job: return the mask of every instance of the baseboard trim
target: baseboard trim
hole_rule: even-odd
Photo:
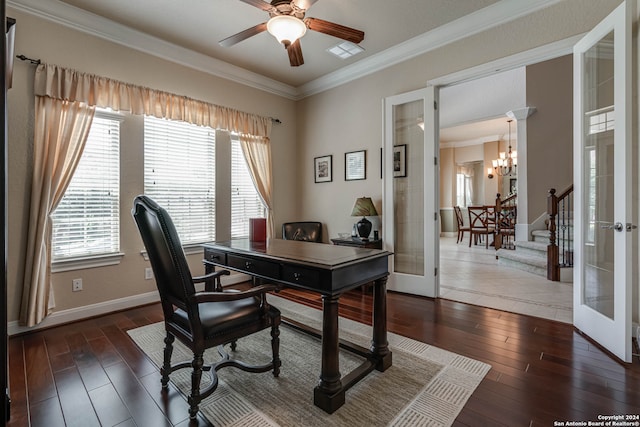
[[[8,336],[21,334],[86,319],[97,316],[153,303],[160,301],[158,290],[131,296],[55,312],[50,315],[37,325],[32,327],[21,326],[17,320],[8,322]],[[223,285],[231,285],[249,280],[250,276],[243,274],[234,274],[223,278]],[[200,285],[197,289],[201,290],[204,285]]]

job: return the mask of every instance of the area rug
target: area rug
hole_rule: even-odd
[[[271,372],[257,374],[244,372],[233,368],[225,368],[219,371],[219,388],[200,404],[200,411],[214,426],[349,426],[450,426],[489,369],[489,365],[424,343],[391,333],[387,335],[393,355],[393,366],[383,373],[374,371],[346,392],[346,404],[330,415],[313,405],[313,389],[317,383],[321,364],[320,340],[284,325],[281,328],[280,342],[281,372],[279,378],[274,378]],[[162,365],[164,330],[162,322],[128,331],[130,336],[158,367]],[[251,363],[267,363],[270,359],[270,336],[268,330],[238,341],[237,349],[232,357]],[[270,295],[268,300],[282,311],[282,316],[321,330],[321,311]],[[369,347],[372,332],[369,326],[340,317],[340,337],[364,347]],[[190,388],[190,368],[172,373],[171,380],[183,394],[188,395]],[[340,350],[340,370],[343,375],[360,364],[363,360],[349,352]],[[172,361],[191,360],[192,356],[187,348],[176,342]],[[216,350],[205,352],[205,364],[220,359]]]

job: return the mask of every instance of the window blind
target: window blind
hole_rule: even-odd
[[[239,141],[232,135],[231,146],[232,150],[231,181],[231,238],[244,238],[249,236],[249,218],[261,218],[265,217],[265,209],[262,201],[255,187],[252,179]]]
[[[215,131],[210,128],[193,125],[188,123],[145,116],[144,123],[144,192],[169,212],[179,234],[183,245],[200,243],[215,240]]]
[[[120,120],[102,117],[97,113],[93,120],[88,138],[78,166],[62,200],[52,215],[52,261],[102,254],[109,254],[119,252],[120,205],[119,190],[119,158]]]

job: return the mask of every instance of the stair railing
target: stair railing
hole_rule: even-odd
[[[573,229],[572,225],[573,201],[573,184],[559,195],[556,195],[556,189],[550,188],[547,200],[547,212],[549,216],[548,229],[550,233],[547,255],[547,279],[553,281],[560,281],[560,267],[573,267]]]

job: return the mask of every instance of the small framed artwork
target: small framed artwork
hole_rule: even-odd
[[[393,147],[393,171],[394,177],[407,177],[406,164],[406,144],[401,145],[397,145]]]
[[[509,184],[510,190],[510,194],[515,194],[517,191],[517,178],[510,178]]]
[[[314,158],[314,169],[315,183],[330,182],[332,181],[332,155],[325,156],[319,157]]]
[[[362,180],[366,179],[366,150],[345,153],[345,181],[356,180]]]

